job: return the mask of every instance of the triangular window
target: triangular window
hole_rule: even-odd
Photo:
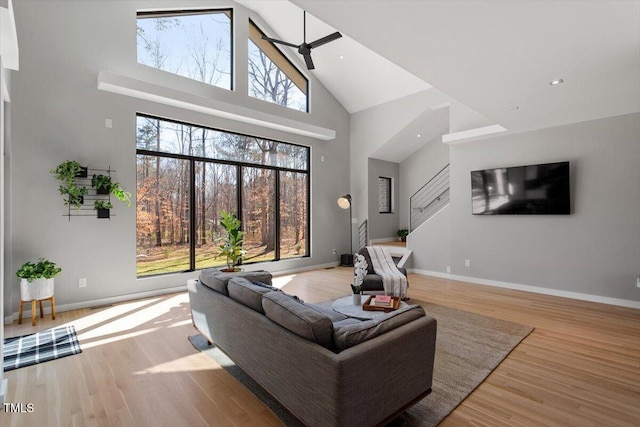
[[[273,43],[262,39],[263,32],[250,20],[249,25],[248,56],[248,72],[249,96],[298,110],[308,112],[308,80],[286,57]]]

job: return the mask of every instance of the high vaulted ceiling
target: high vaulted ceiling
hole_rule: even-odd
[[[313,51],[317,69],[313,72],[350,112],[413,93],[432,86],[513,133],[640,111],[640,0],[594,1],[565,0],[547,1],[524,0],[514,1],[356,0],[290,0],[319,19],[308,23],[308,41],[339,30],[344,38]],[[294,41],[301,38],[301,13],[285,1],[243,1],[239,2],[257,11],[280,37]],[[358,48],[372,53],[362,53],[367,60],[357,59],[364,67],[345,66],[348,55],[360,55],[345,49]],[[563,84],[553,86],[548,83],[561,77]],[[375,75],[374,80],[367,79],[369,72]]]

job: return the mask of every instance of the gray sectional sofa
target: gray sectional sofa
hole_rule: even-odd
[[[270,286],[272,277],[266,272],[255,272],[243,277],[204,270],[198,280],[189,281],[188,289],[194,325],[208,340],[216,345],[305,425],[314,426],[375,426],[391,420],[431,391],[436,335],[436,320],[426,315],[421,306],[409,306],[373,320],[362,321],[347,317],[322,306],[305,303]]]

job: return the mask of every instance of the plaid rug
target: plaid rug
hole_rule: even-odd
[[[4,363],[3,365],[4,371],[8,371],[76,354],[82,352],[77,337],[74,326],[69,326],[56,328],[33,334],[4,339],[3,351]]]

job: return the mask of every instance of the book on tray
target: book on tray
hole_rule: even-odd
[[[380,307],[392,307],[393,305],[393,301],[390,295],[376,295],[373,300],[374,305]]]

